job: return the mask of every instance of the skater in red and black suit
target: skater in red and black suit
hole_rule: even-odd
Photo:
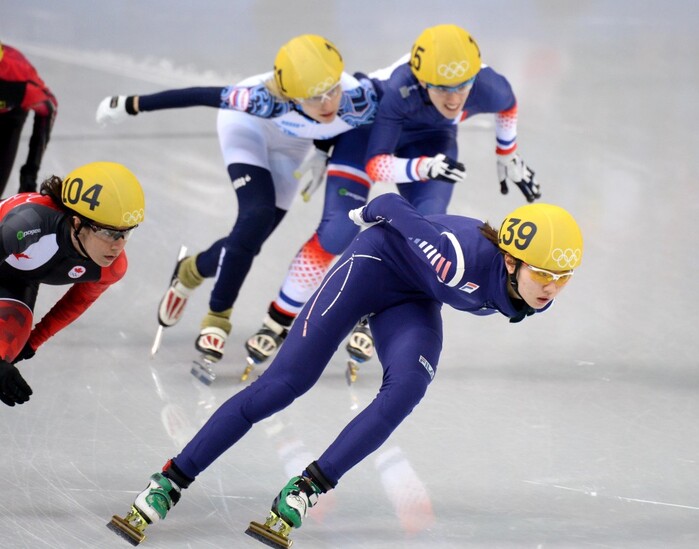
[[[16,156],[22,130],[30,111],[34,111],[33,131],[30,139],[27,160],[20,170],[19,192],[35,192],[37,188],[37,178],[43,156],[49,140],[58,105],[56,98],[40,77],[32,64],[16,49],[0,42],[0,197],[4,193]]]
[[[128,268],[124,246],[132,231],[144,218],[144,196],[140,184],[132,172],[120,164],[108,162],[94,162],[75,169],[64,180],[54,175],[42,183],[40,193],[22,193],[0,202],[0,400],[9,406],[25,403],[33,392],[14,363],[33,357],[40,345],[80,316],[109,286],[122,278]],[[55,285],[72,285],[68,290],[32,330],[34,308],[40,283]]]

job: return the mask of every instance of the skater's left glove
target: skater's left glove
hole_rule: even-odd
[[[357,225],[361,227],[366,228],[370,227],[385,220],[384,218],[379,216],[374,220],[366,220],[364,216],[366,210],[366,206],[362,206],[362,207],[351,210],[348,213],[349,218]]]
[[[313,194],[325,181],[327,177],[327,173],[326,169],[329,156],[326,152],[314,146],[299,167],[294,173],[295,177],[298,179],[302,189],[301,193],[304,201],[308,202]]]
[[[30,359],[34,356],[36,351],[30,345],[28,341],[23,348],[14,360],[13,363],[14,364],[21,361]]]
[[[16,366],[0,359],[0,400],[8,406],[15,406],[15,404],[21,404],[29,400],[32,390],[22,376]]]
[[[521,190],[528,202],[532,202],[541,197],[540,187],[535,178],[535,173],[523,161],[517,153],[512,153],[508,155],[497,155],[497,170],[501,188],[501,193],[506,195],[509,191],[508,184],[514,184]]]
[[[123,122],[130,115],[134,115],[139,114],[133,103],[138,96],[111,96],[103,99],[98,106],[96,113],[96,121],[99,125],[104,126],[109,122],[116,124]]]

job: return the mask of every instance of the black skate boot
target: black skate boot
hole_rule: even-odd
[[[319,495],[333,488],[334,484],[327,481],[315,462],[304,471],[303,475],[292,478],[276,497],[273,503],[268,517],[264,524],[251,522],[245,533],[271,547],[289,548],[294,542],[289,538],[292,528],[300,528],[303,520],[307,515],[308,510],[317,503]]]
[[[241,381],[246,381],[255,366],[264,362],[270,358],[278,349],[288,334],[289,328],[294,318],[279,314],[271,309],[264,319],[262,327],[252,336],[247,341],[245,346],[248,353],[247,366],[241,377]]]
[[[144,532],[147,526],[165,518],[169,510],[179,501],[182,489],[187,488],[192,481],[172,469],[169,461],[163,473],[156,473],[151,476],[148,486],[136,498],[128,514],[123,518],[117,515],[113,516],[107,527],[121,537],[125,539],[135,546],[146,540]]]
[[[371,332],[369,328],[367,319],[362,319],[357,325],[350,335],[346,348],[349,354],[346,375],[347,383],[350,385],[356,381],[360,364],[369,360],[374,356],[374,341]]]

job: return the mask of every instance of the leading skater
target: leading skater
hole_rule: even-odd
[[[564,209],[550,204],[531,204],[520,207],[506,217],[498,231],[486,223],[466,217],[446,214],[424,217],[399,194],[387,193],[348,214],[360,226],[375,225],[362,233],[351,244],[304,307],[276,358],[257,380],[224,403],[177,456],[167,462],[161,472],[153,475],[147,488],[138,495],[126,519],[115,516],[108,526],[134,543],[142,541],[146,526],[164,518],[193,480],[251,429],[252,425],[287,407],[316,383],[341,342],[360,318],[371,314],[370,323],[384,375],[377,397],[349,423],[324,453],[284,487],[274,501],[266,524],[251,523],[248,533],[276,546],[288,547],[290,529],[300,527],[308,509],[316,503],[319,496],[336,487],[343,475],[383,444],[423,397],[437,370],[443,339],[441,309],[443,304],[477,315],[500,313],[515,323],[548,308],[572,277],[583,256],[582,234],[574,218]]]
[[[39,193],[22,193],[0,202],[0,400],[8,406],[25,403],[33,393],[15,363],[33,357],[40,345],[79,317],[108,288],[123,277],[127,269],[127,260],[124,248],[132,230],[144,221],[144,195],[139,182],[132,172],[120,164],[109,162],[94,162],[75,169],[63,179],[53,176],[43,182]],[[69,289],[32,330],[34,307],[41,282],[52,285],[72,285]]]

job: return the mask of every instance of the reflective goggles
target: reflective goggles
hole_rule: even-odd
[[[451,93],[462,94],[468,91],[473,85],[476,77],[475,76],[470,79],[462,83],[455,86],[446,86],[429,84],[429,83],[426,84],[427,88],[432,90],[437,93],[441,95],[445,95]]]
[[[85,222],[85,224],[89,229],[93,231],[97,238],[106,242],[116,241],[122,238],[126,241],[130,238],[132,231],[136,226],[121,230],[103,227],[90,222]]]
[[[325,102],[335,98],[342,92],[342,90],[339,81],[337,84],[326,91],[325,93],[307,98],[300,99],[302,98],[297,99],[298,102],[304,104],[314,106],[318,106]]]
[[[569,282],[575,272],[569,271],[562,273],[555,273],[547,270],[532,266],[526,263],[523,263],[526,268],[531,272],[531,278],[536,282],[543,285],[547,285],[553,282],[559,287],[563,286]]]

